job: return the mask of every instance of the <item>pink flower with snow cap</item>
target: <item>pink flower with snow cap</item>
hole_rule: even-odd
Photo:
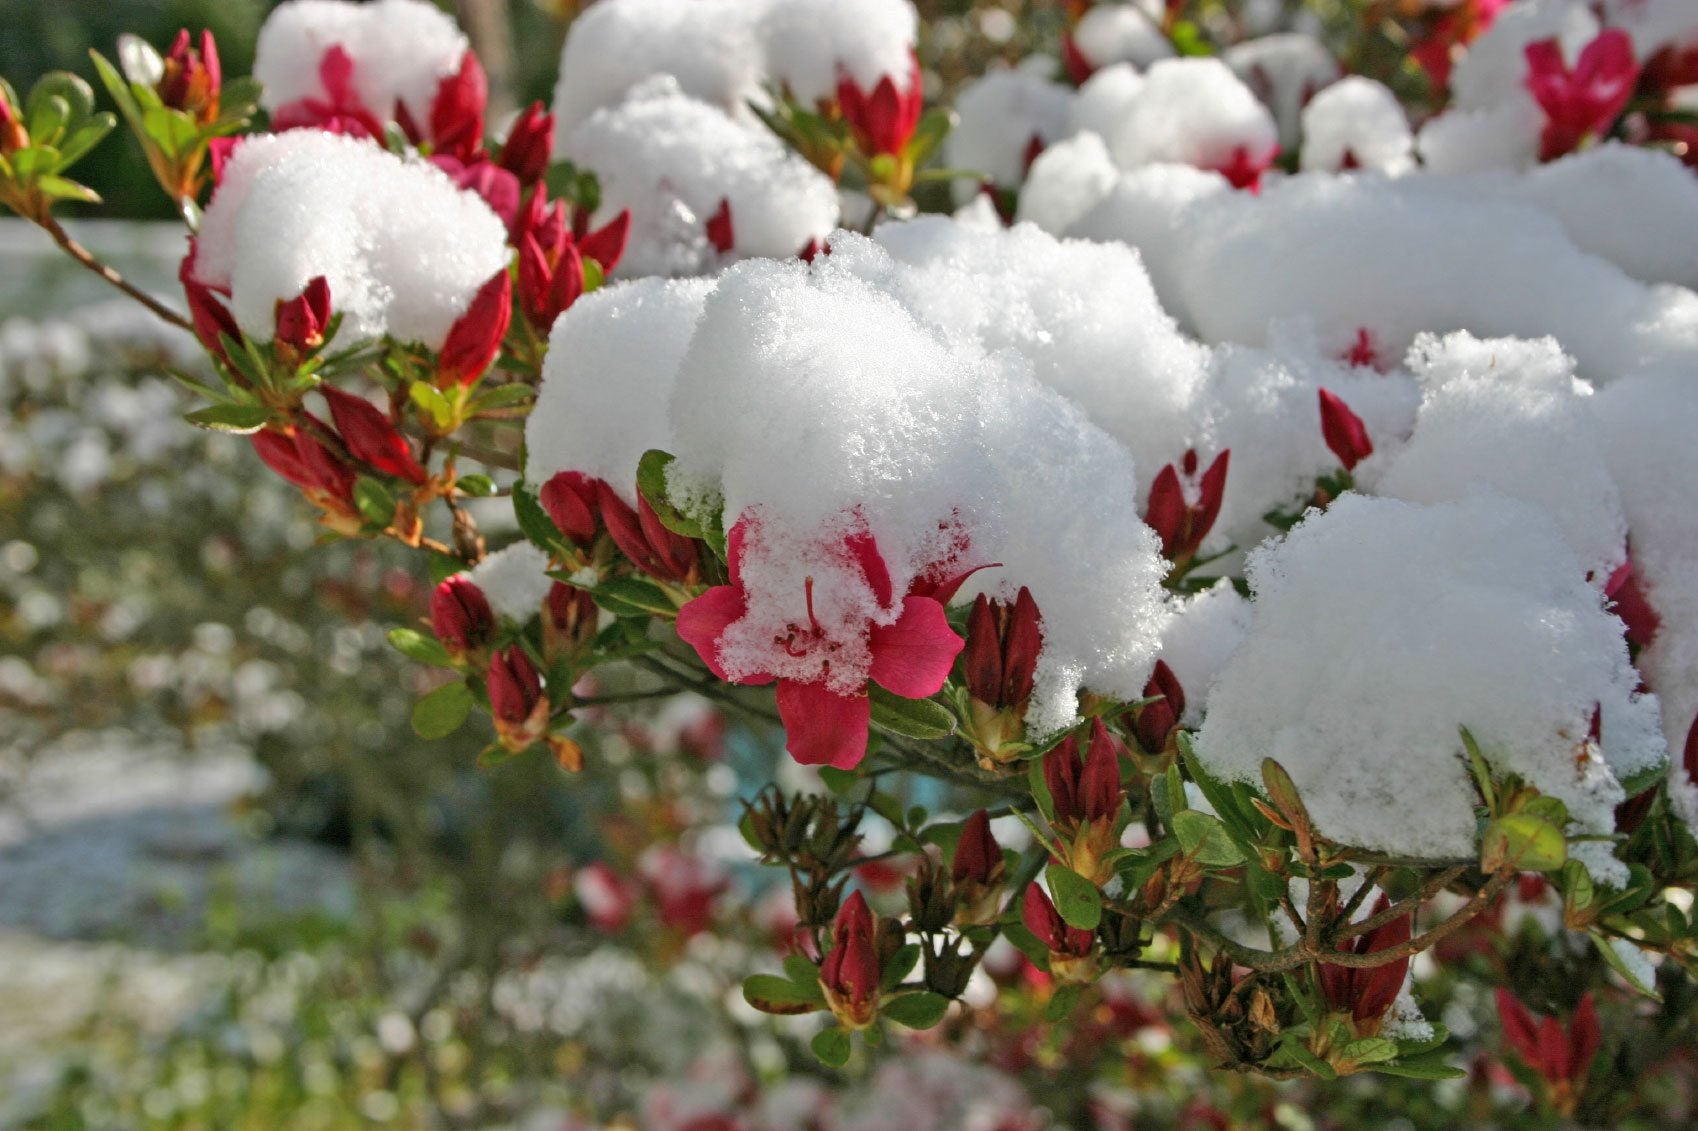
[[[941,690],[964,643],[949,627],[943,603],[950,596],[895,595],[889,569],[871,533],[862,526],[835,546],[830,567],[841,584],[820,592],[809,575],[798,593],[786,597],[750,593],[744,571],[751,542],[758,544],[762,534],[758,519],[745,513],[728,535],[729,584],[712,588],[679,610],[678,635],[693,646],[714,674],[735,684],[758,685],[777,681],[777,705],[787,733],[787,749],[799,763],[853,769],[865,754],[870,716],[867,680],[902,698],[926,698]],[[797,614],[765,643],[753,636],[761,624],[749,614],[757,601],[788,600]],[[771,607],[754,609],[770,619]],[[868,614],[869,603],[883,615]]]

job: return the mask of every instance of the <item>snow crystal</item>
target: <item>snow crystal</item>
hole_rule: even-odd
[[[890,75],[900,91],[908,88],[917,29],[917,15],[909,0],[766,0],[767,10],[761,30],[765,46],[767,68],[774,80],[787,86],[795,99],[806,106],[835,97],[838,76],[844,73],[865,92],[870,92],[883,76]]]
[[[1106,140],[1118,164],[1126,169],[1154,163],[1177,163],[1218,170],[1232,165],[1236,155],[1259,161],[1278,149],[1277,129],[1269,112],[1221,60],[1211,58],[1166,59],[1149,68],[1144,83],[1115,132]]]
[[[353,62],[353,83],[362,104],[383,120],[394,120],[399,107],[404,107],[415,122],[427,123],[440,81],[458,72],[468,41],[447,15],[426,0],[380,0],[359,4],[336,0],[291,0],[273,9],[260,30],[252,75],[264,85],[260,104],[269,111],[302,99],[328,97],[320,78],[319,63],[328,49],[339,45]]]
[[[334,309],[345,316],[338,345],[385,334],[438,349],[479,288],[507,265],[506,226],[475,193],[459,190],[443,172],[426,162],[400,158],[366,141],[310,130],[247,139],[236,149],[202,219],[195,271],[200,281],[232,291],[231,310],[244,332],[265,341],[274,333],[275,302],[296,297],[315,275],[327,277]]]
[[[763,102],[763,56],[756,25],[765,5],[735,0],[601,0],[573,20],[564,45],[551,109],[556,116],[557,144],[564,149],[575,130],[597,110],[619,104],[632,89],[659,75],[671,75],[683,92],[751,125],[757,124],[747,108],[748,101]]]
[[[1079,88],[1070,106],[1069,125],[1071,132],[1076,135],[1088,132],[1107,138],[1112,133],[1142,88],[1143,78],[1130,63],[1119,63],[1098,70]]]
[[[1339,79],[1339,65],[1330,52],[1314,37],[1296,33],[1282,33],[1246,40],[1226,50],[1221,58],[1273,114],[1278,127],[1281,146],[1287,149],[1296,147],[1300,134],[1300,121],[1304,107],[1316,93]]]
[[[1250,633],[1217,679],[1197,742],[1203,760],[1229,778],[1257,782],[1263,757],[1274,757],[1290,773],[1321,833],[1342,843],[1420,859],[1468,858],[1476,852],[1475,795],[1462,755],[1459,727],[1468,726],[1491,764],[1564,801],[1578,832],[1613,832],[1613,808],[1624,796],[1618,777],[1660,762],[1667,754],[1660,735],[1643,724],[1656,710],[1655,698],[1638,695],[1619,620],[1607,613],[1553,521],[1528,505],[1487,493],[1429,506],[1348,494],[1295,528],[1287,539],[1251,554],[1248,575],[1256,596]],[[1626,879],[1626,867],[1599,853],[1589,863],[1600,879],[1617,885]],[[1586,742],[1590,718],[1601,704],[1603,756]]]
[[[845,536],[863,527],[876,538],[897,594],[927,565],[953,555],[964,564],[1003,563],[968,583],[1001,594],[1027,584],[1043,612],[1046,635],[1028,724],[1041,733],[1073,721],[1078,687],[1134,698],[1146,681],[1159,627],[1161,564],[1153,537],[1126,503],[1135,490],[1131,457],[1068,403],[1036,382],[1019,356],[956,345],[921,325],[899,299],[871,280],[896,273],[862,261],[878,250],[865,242],[840,265],[837,252],[813,266],[756,261],[729,269],[709,299],[677,380],[670,413],[678,458],[673,488],[723,500],[728,522],[742,514],[757,515],[759,536],[745,547],[743,577],[751,596],[749,617],[723,637],[720,658],[733,673],[775,669],[771,641],[789,622],[804,623],[805,578],[813,576],[816,614],[821,624],[890,623],[895,610],[879,607],[837,548]],[[832,679],[847,686],[865,675],[867,658],[849,650],[833,656]]]
[[[1137,501],[1147,493],[1149,480],[1165,464],[1182,456],[1186,420],[1207,362],[1204,350],[1184,337],[1162,309],[1135,252],[1122,246],[1058,240],[1029,225],[986,233],[972,232],[939,217],[881,226],[875,237],[906,269],[895,278],[892,289],[923,321],[989,351],[1011,347],[1032,364],[1035,377],[1078,405],[1097,424],[1128,447],[1140,472]]]
[[[944,163],[949,168],[973,171],[1006,188],[1021,184],[1033,152],[1067,136],[1071,93],[1067,88],[1025,70],[994,70],[962,88],[955,102],[958,122],[943,141]],[[954,189],[958,202],[977,190],[974,185],[964,180],[956,182]]]
[[[652,278],[613,285],[583,297],[562,315],[553,328],[537,401],[526,423],[527,479],[540,487],[559,471],[576,471],[606,480],[629,504],[636,505],[634,487],[637,465],[646,450],[672,448],[665,414],[676,374],[712,283],[705,280],[668,280]]]
[[[1654,641],[1637,659],[1646,681],[1662,702],[1664,731],[1671,749],[1681,750],[1698,711],[1698,567],[1698,513],[1693,506],[1693,485],[1698,482],[1698,390],[1689,371],[1671,375],[1630,379],[1609,387],[1587,402],[1597,420],[1607,455],[1626,509],[1632,558],[1647,599],[1662,621]],[[1687,786],[1672,791],[1689,823],[1698,828],[1698,792]],[[1685,775],[1679,768],[1672,772],[1678,784]]]
[[[484,594],[495,612],[522,625],[537,615],[554,582],[546,575],[550,562],[546,553],[528,542],[519,542],[489,554],[470,571],[469,577]]]
[[[1095,132],[1084,132],[1049,147],[1037,157],[1021,190],[1017,210],[1018,219],[1032,222],[1054,235],[1061,235],[1106,197],[1118,182],[1120,175],[1100,135]],[[1090,81],[1111,74],[1111,70],[1102,72]]]
[[[1401,354],[1418,332],[1466,329],[1480,336],[1556,337],[1589,381],[1604,382],[1657,364],[1698,364],[1698,295],[1683,289],[1640,285],[1611,264],[1580,252],[1548,213],[1498,200],[1469,200],[1433,184],[1444,178],[1305,175],[1281,181],[1256,198],[1240,192],[1182,213],[1178,297],[1162,290],[1163,276],[1147,248],[1146,261],[1169,308],[1188,317],[1206,341],[1263,342],[1274,319],[1309,318],[1327,349],[1344,351],[1365,328],[1383,357]]]
[[[1600,588],[1623,559],[1627,530],[1621,499],[1584,405],[1585,386],[1576,387],[1572,364],[1554,340],[1478,339],[1464,332],[1441,338],[1427,334],[1416,339],[1409,364],[1426,388],[1413,436],[1375,484],[1376,493],[1426,503],[1457,499],[1481,484],[1548,510],[1557,520],[1586,571]]]
[[[1088,9],[1071,31],[1073,42],[1080,54],[1094,67],[1100,69],[1124,62],[1141,69],[1174,54],[1173,46],[1150,15],[1131,3],[1102,3]]]
[[[1251,621],[1252,607],[1225,578],[1210,588],[1190,597],[1177,597],[1171,600],[1171,618],[1163,628],[1159,656],[1175,674],[1184,692],[1186,704],[1181,723],[1193,728],[1201,722],[1215,678],[1245,637]]]
[[[1348,157],[1361,169],[1397,176],[1413,168],[1413,138],[1405,113],[1394,93],[1384,85],[1364,77],[1350,76],[1319,91],[1302,112],[1301,169],[1335,172],[1345,167]]]
[[[1125,242],[1138,250],[1165,306],[1183,325],[1188,323],[1185,307],[1174,302],[1179,293],[1178,275],[1191,246],[1189,217],[1193,208],[1204,202],[1237,196],[1222,175],[1186,165],[1151,165],[1124,173],[1106,196],[1061,234],[1092,240]]]
[[[607,222],[623,208],[631,211],[631,238],[618,272],[625,276],[694,274],[715,267],[720,257],[707,239],[706,224],[724,202],[729,202],[736,255],[792,258],[812,239],[823,239],[838,222],[838,201],[832,181],[786,147],[763,126],[747,126],[713,106],[686,96],[672,78],[663,76],[638,86],[620,105],[597,111],[568,135],[562,156],[596,171],[603,192],[595,223]]]

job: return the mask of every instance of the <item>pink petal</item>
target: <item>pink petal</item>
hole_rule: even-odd
[[[963,647],[963,641],[950,628],[943,606],[932,598],[911,596],[904,599],[902,615],[894,625],[872,627],[869,643],[872,659],[869,676],[882,687],[897,695],[909,698],[926,698],[938,692],[947,680],[954,660]]]
[[[692,646],[713,674],[723,680],[730,681],[718,659],[720,637],[731,624],[741,618],[746,612],[746,596],[740,588],[732,586],[719,586],[711,588],[682,607],[677,616],[676,627],[679,637]]]
[[[876,540],[870,532],[861,531],[849,536],[845,541],[844,546],[859,567],[872,590],[876,601],[881,608],[889,608],[893,597],[892,585],[888,568],[877,547]]]
[[[823,681],[807,683],[784,679],[777,682],[776,701],[786,732],[786,748],[798,763],[809,765],[829,765],[842,770],[853,769],[865,755],[870,717],[870,701],[866,694],[844,695],[831,691]]]

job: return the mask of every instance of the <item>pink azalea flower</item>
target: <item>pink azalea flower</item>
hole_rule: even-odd
[[[871,705],[865,687],[848,693],[833,688],[829,678],[833,654],[848,648],[868,655],[867,677],[885,690],[906,698],[927,698],[941,690],[964,643],[949,627],[942,602],[935,597],[909,594],[896,601],[889,570],[870,533],[859,532],[844,539],[839,552],[882,609],[898,611],[895,623],[885,624],[869,619],[849,628],[823,626],[816,612],[812,578],[805,585],[806,621],[789,623],[787,634],[772,640],[772,666],[796,673],[780,677],[767,670],[730,675],[722,664],[721,645],[726,632],[749,612],[750,596],[743,579],[745,545],[757,528],[747,516],[735,523],[728,537],[729,584],[712,588],[679,610],[677,627],[680,637],[693,646],[712,672],[728,682],[759,686],[777,681],[777,706],[787,734],[787,749],[799,763],[851,769],[865,756]]]
[[[1640,72],[1629,35],[1619,28],[1606,28],[1582,50],[1572,70],[1568,67],[1559,42],[1555,37],[1528,44],[1524,49],[1527,66],[1526,87],[1545,113],[1546,121],[1541,140],[1540,161],[1549,161],[1577,149],[1587,138],[1604,134],[1619,117],[1633,93]]]
[[[339,43],[327,50],[319,62],[320,82],[327,96],[323,98],[304,98],[279,107],[271,115],[273,130],[278,132],[301,127],[316,128],[348,136],[382,139],[385,128],[370,108],[364,105],[354,85],[354,60]]]

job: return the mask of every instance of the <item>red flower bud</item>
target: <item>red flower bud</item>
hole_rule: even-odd
[[[1601,1032],[1592,996],[1589,992],[1581,998],[1566,1034],[1555,1017],[1538,1018],[1505,988],[1495,990],[1499,1016],[1505,1038],[1520,1059],[1552,1085],[1574,1085],[1585,1079],[1601,1043]]]
[[[156,87],[161,102],[168,108],[185,112],[202,124],[210,123],[218,117],[221,88],[221,67],[212,32],[202,30],[198,51],[192,48],[189,30],[181,29],[163,60],[163,74]]]
[[[1164,660],[1158,660],[1144,690],[1144,697],[1162,696],[1161,701],[1147,704],[1136,711],[1133,728],[1141,748],[1149,754],[1160,754],[1165,750],[1173,731],[1177,729],[1185,707],[1185,699],[1182,685]]]
[[[1695,716],[1687,735],[1683,752],[1683,765],[1689,781],[1698,785],[1698,716]]]
[[[194,277],[195,247],[191,239],[190,251],[179,264],[179,279],[184,289],[195,334],[205,349],[220,359],[228,361],[221,337],[226,336],[236,341],[242,341],[242,334],[233,317],[217,292]]]
[[[1550,161],[1576,149],[1588,138],[1605,134],[1626,107],[1638,80],[1639,68],[1629,34],[1620,28],[1605,28],[1582,50],[1572,71],[1567,65],[1559,40],[1553,37],[1527,44],[1523,50],[1527,66],[1526,87],[1545,114],[1546,121],[1541,138],[1540,161]]]
[[[1153,481],[1144,520],[1160,537],[1164,556],[1177,565],[1184,565],[1193,558],[1217,519],[1223,499],[1230,458],[1230,449],[1225,449],[1217,456],[1200,478],[1196,478],[1198,459],[1194,450],[1188,450],[1182,462],[1184,479],[1195,483],[1196,503],[1188,502],[1180,471],[1171,463],[1164,466]]]
[[[554,129],[554,116],[545,112],[540,102],[533,102],[513,123],[500,152],[499,165],[509,171],[525,186],[533,185],[544,176],[551,161]]]
[[[845,73],[838,79],[837,96],[842,114],[861,153],[868,157],[900,154],[916,130],[923,106],[923,87],[917,57],[911,56],[911,65],[906,90],[898,91],[894,78],[890,74],[882,75],[869,96]]]
[[[871,1024],[876,1014],[881,974],[875,938],[873,917],[861,893],[857,891],[850,895],[839,910],[833,925],[832,946],[820,968],[819,980],[833,1014],[845,1027],[863,1030]]]
[[[1271,165],[1278,153],[1278,146],[1260,153],[1253,153],[1246,147],[1240,146],[1233,149],[1228,161],[1214,169],[1227,179],[1234,189],[1247,190],[1253,194],[1259,192],[1262,176]]]
[[[431,618],[434,634],[456,661],[490,644],[496,629],[495,615],[484,593],[468,575],[462,573],[450,576],[437,585],[431,598]]]
[[[705,231],[708,241],[717,251],[723,254],[731,252],[735,245],[735,235],[729,198],[722,198],[717,210],[707,219]]]
[[[543,608],[544,653],[551,661],[560,656],[576,653],[593,639],[598,626],[598,609],[589,591],[555,580],[550,589]]]
[[[1318,970],[1321,989],[1329,1009],[1350,1012],[1358,1036],[1375,1036],[1400,991],[1409,967],[1409,957],[1405,956],[1380,966],[1368,968],[1349,968],[1322,964]],[[1339,946],[1341,952],[1364,955],[1389,949],[1410,940],[1412,917],[1406,913],[1371,931],[1361,934]],[[1389,906],[1389,900],[1382,894],[1372,912],[1378,914]]]
[[[1089,954],[1094,944],[1094,932],[1068,926],[1062,918],[1049,897],[1037,883],[1033,882],[1027,885],[1022,905],[1022,921],[1026,928],[1055,955],[1079,958]]]
[[[469,164],[480,155],[488,88],[485,73],[475,53],[467,48],[455,74],[441,80],[430,110],[430,133],[435,153],[452,155]]]
[[[1110,734],[1099,719],[1093,719],[1091,740],[1082,765],[1079,759],[1077,739],[1071,734],[1044,756],[1043,773],[1050,792],[1057,821],[1079,825],[1112,819],[1118,811],[1122,794],[1120,783],[1120,757],[1123,752],[1122,744]]]
[[[613,541],[631,562],[646,573],[663,581],[683,582],[688,580],[697,568],[698,560],[695,542],[664,527],[649,502],[639,494],[637,510],[633,511],[605,481],[596,480],[596,503],[601,519]]]
[[[325,384],[318,389],[329,405],[332,419],[351,456],[376,470],[417,485],[425,482],[429,476],[413,455],[410,445],[387,415],[365,399]]]
[[[614,270],[624,254],[628,241],[631,217],[629,210],[625,209],[602,227],[585,233],[579,241],[579,250],[583,256],[595,260],[605,276]]]
[[[330,288],[325,276],[319,275],[310,280],[300,294],[289,300],[278,300],[275,306],[275,342],[298,355],[309,354],[324,343],[324,335],[332,314]]]
[[[811,237],[799,252],[798,256],[803,262],[811,264],[821,255],[829,256],[831,252],[830,242],[824,242],[815,237]]]
[[[437,375],[439,385],[469,385],[483,375],[498,355],[510,321],[512,304],[511,280],[506,269],[500,269],[480,288],[466,311],[452,326],[438,358]]]
[[[440,154],[432,157],[431,162],[448,175],[460,189],[475,192],[506,224],[510,239],[519,226],[522,214],[520,204],[522,192],[518,179],[509,171],[492,162],[480,152],[468,163],[451,154]]]
[[[354,471],[304,428],[294,428],[286,431],[267,428],[251,434],[250,439],[257,454],[274,472],[303,491],[314,504],[340,514],[353,515]]]
[[[361,100],[354,82],[355,61],[339,43],[326,50],[318,64],[320,83],[326,93],[326,98],[305,98],[279,107],[271,113],[271,123],[274,133],[297,128],[316,128],[347,136],[380,139],[384,136],[384,125]]]
[[[1095,72],[1096,68],[1079,48],[1072,33],[1065,33],[1062,38],[1062,61],[1069,80],[1076,86],[1083,86]]]
[[[1372,454],[1374,449],[1364,424],[1344,401],[1326,389],[1318,389],[1322,434],[1328,447],[1348,471],[1353,470],[1358,463]]]
[[[964,825],[953,855],[951,877],[955,883],[971,882],[986,885],[997,882],[1005,866],[1002,852],[990,830],[988,813],[981,809],[968,818]]]
[[[1037,607],[1027,588],[1021,587],[1013,604],[991,600],[982,594],[976,599],[968,619],[968,633],[963,655],[965,682],[972,697],[993,707],[1019,709],[1030,696],[1042,637]]]
[[[598,530],[596,481],[576,472],[567,471],[555,474],[542,488],[539,494],[541,504],[564,536],[576,546],[587,549],[594,543]]]
[[[559,315],[571,306],[584,291],[584,276],[580,250],[569,236],[565,236],[557,252],[553,255],[537,241],[534,233],[527,233],[521,240],[518,277],[521,309],[535,328],[547,334]]]
[[[1626,639],[1637,648],[1642,649],[1649,647],[1654,640],[1660,627],[1661,619],[1646,597],[1630,556],[1613,573],[1605,585],[1605,599],[1613,605],[1613,610],[1626,626]]]
[[[514,645],[495,653],[489,662],[489,709],[496,719],[497,729],[523,729],[535,721],[538,705],[547,711],[547,702],[542,695],[542,678],[522,648]],[[531,743],[538,739],[533,735]]]

